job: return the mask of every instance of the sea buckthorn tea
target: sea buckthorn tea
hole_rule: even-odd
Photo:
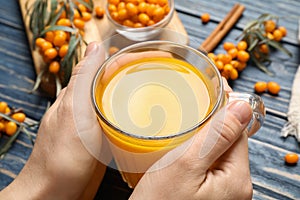
[[[222,80],[217,69],[205,55],[189,47],[165,41],[151,41],[136,44],[123,49],[108,59],[99,70],[93,83],[92,96],[100,124],[109,142],[116,164],[124,179],[130,187],[135,187],[141,177],[149,168],[156,161],[169,151],[186,141],[194,135],[210,117],[213,113],[227,102],[223,89]]]

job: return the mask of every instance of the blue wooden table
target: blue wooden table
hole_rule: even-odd
[[[208,1],[188,0],[176,0],[175,6],[180,18],[184,25],[190,38],[190,46],[197,48],[224,17],[236,1],[245,5],[246,9],[238,22],[215,50],[216,54],[223,52],[222,43],[227,40],[236,43],[235,39],[240,35],[246,23],[262,14],[267,12],[281,17],[279,23],[287,28],[288,34],[282,41],[283,45],[293,53],[293,57],[289,58],[280,52],[272,52],[272,65],[268,68],[275,73],[274,77],[269,76],[256,68],[252,62],[241,74],[238,80],[230,83],[234,90],[241,92],[253,92],[253,86],[256,81],[275,81],[281,84],[281,90],[279,96],[273,96],[267,93],[261,95],[267,107],[274,110],[279,114],[268,113],[263,126],[255,136],[249,139],[250,165],[254,191],[253,199],[300,199],[300,164],[291,167],[285,164],[283,158],[286,153],[293,152],[300,154],[300,146],[294,137],[282,138],[280,134],[282,128],[287,121],[285,115],[288,110],[293,79],[300,62],[300,50],[297,38],[297,34],[300,5],[300,1],[294,0],[241,0],[237,1],[229,0],[212,0]],[[35,121],[39,121],[45,112],[48,103],[51,99],[39,92],[30,93],[35,81],[36,76],[19,7],[17,0],[1,0],[0,17],[0,101],[6,101],[9,105],[22,108],[29,118]],[[4,159],[0,160],[0,190],[9,184],[18,174],[26,162],[31,152],[32,146],[29,139],[22,133]],[[98,193],[96,199],[127,199],[131,192],[122,181],[116,170],[108,169]],[[198,17],[205,12],[210,13],[212,21],[203,25]],[[32,129],[31,134],[35,137],[36,129]]]

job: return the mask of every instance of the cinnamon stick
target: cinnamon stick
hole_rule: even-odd
[[[231,10],[218,25],[211,34],[207,37],[205,41],[200,45],[199,50],[204,50],[207,52],[211,52],[218,44],[229,31],[232,27],[238,20],[242,14],[245,9],[246,8],[242,5],[237,3],[237,4],[234,5]]]

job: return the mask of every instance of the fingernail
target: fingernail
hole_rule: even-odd
[[[95,51],[96,53],[96,51],[98,47],[97,48],[97,43],[95,42],[93,42],[89,44],[85,52],[85,55],[83,56],[87,56],[93,54]]]
[[[247,124],[248,124],[252,116],[252,110],[249,104],[249,103],[242,101],[236,101],[229,104],[228,109],[229,110],[233,113],[240,122],[242,125]]]

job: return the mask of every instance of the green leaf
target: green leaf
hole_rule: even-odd
[[[38,73],[35,83],[34,87],[33,88],[31,91],[32,92],[37,90],[41,82],[43,74],[45,73],[45,68],[44,68],[39,72],[41,73]]]
[[[252,52],[250,52],[251,58],[259,69],[271,76],[274,76],[274,74],[270,71],[267,69],[267,67],[257,60],[255,56]]]
[[[55,25],[61,15],[64,10],[64,7],[62,6],[57,13],[55,13],[56,9],[55,10],[50,13],[52,13],[51,18],[51,20],[49,24],[51,26]]]
[[[75,33],[76,31],[76,29],[70,27],[58,25],[54,25],[46,29],[41,32],[41,35],[44,35],[46,32],[51,31],[60,30],[72,33]]]
[[[255,48],[259,41],[256,37],[254,40],[249,43],[251,45],[248,47],[248,51],[251,51]]]
[[[93,1],[91,0],[88,2],[86,2],[82,0],[77,0],[78,3],[82,4],[88,9],[91,11],[93,10]]]
[[[1,146],[0,153],[0,159],[3,159],[8,150],[9,150],[13,143],[17,138],[20,132],[21,132],[21,128],[19,127],[17,130],[17,131],[14,135],[10,136],[8,140],[7,140],[3,146],[2,148]]]
[[[287,55],[291,57],[293,56],[291,52],[287,49],[284,47],[283,46],[281,43],[271,40],[270,40],[266,42],[268,43],[267,44],[287,54]]]

